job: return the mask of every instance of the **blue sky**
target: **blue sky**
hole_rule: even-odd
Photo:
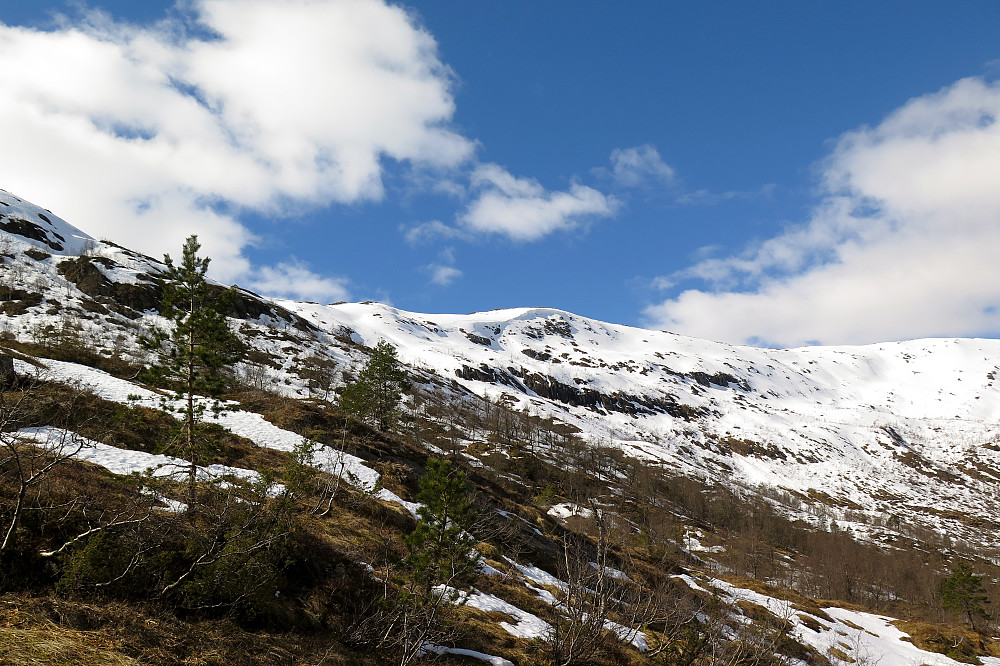
[[[994,2],[452,2],[425,0],[400,5],[373,0],[197,0],[189,2],[0,3],[0,82],[9,99],[0,115],[8,158],[0,166],[0,186],[47,207],[84,230],[158,255],[175,249],[187,233],[200,233],[220,279],[273,294],[323,301],[377,299],[416,312],[459,312],[543,304],[602,319],[751,344],[859,343],[927,336],[1000,335],[1000,274],[987,248],[1000,244],[999,5]]]

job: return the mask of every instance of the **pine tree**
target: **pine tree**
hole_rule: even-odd
[[[211,288],[205,277],[211,259],[196,256],[200,247],[195,235],[186,238],[180,263],[176,265],[168,254],[163,257],[167,268],[161,276],[163,299],[160,312],[172,324],[170,332],[159,331],[151,338],[145,340],[146,346],[159,350],[158,363],[150,369],[151,375],[172,387],[181,406],[172,409],[181,416],[183,456],[188,463],[189,511],[195,508],[197,466],[202,453],[198,435],[199,425],[203,420],[206,409],[221,412],[221,403],[218,399],[225,387],[225,382],[220,371],[240,360],[245,354],[245,348],[238,336],[229,329],[226,318],[220,311],[232,294],[231,290],[220,295],[218,289]],[[197,396],[209,397],[208,402]]]
[[[473,574],[478,564],[479,556],[474,547],[476,540],[469,532],[477,517],[475,508],[469,499],[469,490],[465,473],[453,468],[452,461],[430,458],[427,464],[427,473],[420,479],[417,499],[421,504],[417,511],[418,521],[416,528],[404,538],[410,551],[404,563],[412,586],[420,595],[429,596],[434,587],[442,584],[457,587]]]
[[[404,538],[409,551],[393,579],[398,587],[398,595],[384,599],[389,628],[383,632],[382,646],[398,648],[401,665],[410,664],[424,652],[428,643],[440,644],[453,636],[454,619],[448,611],[462,598],[459,590],[469,582],[477,568],[481,557],[475,548],[476,540],[469,532],[478,515],[469,499],[469,490],[465,474],[453,468],[451,461],[431,458],[428,462],[428,472],[420,479],[417,499],[421,504],[416,528]]]
[[[373,349],[366,365],[355,382],[348,383],[342,391],[339,402],[341,409],[361,420],[376,426],[379,430],[386,431],[390,430],[398,424],[401,414],[400,407],[403,392],[409,385],[406,373],[400,366],[395,346],[383,340]]]
[[[965,616],[973,630],[977,630],[976,618],[985,619],[988,615],[984,606],[990,602],[982,584],[982,577],[974,574],[971,566],[963,562],[959,562],[953,567],[950,575],[941,582],[939,589],[944,609],[957,611]]]

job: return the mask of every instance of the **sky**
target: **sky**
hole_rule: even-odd
[[[1000,20],[1000,4],[990,1],[742,2],[578,1],[192,0],[0,2],[0,187],[43,206],[86,232],[156,256],[178,252],[185,236],[198,233],[215,278],[269,295],[321,302],[376,300],[410,311],[457,313],[545,305],[600,319],[728,342],[759,345],[858,344],[923,337],[1000,335]]]

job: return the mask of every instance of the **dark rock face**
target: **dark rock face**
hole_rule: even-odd
[[[534,359],[542,361],[547,361],[552,358],[551,354],[547,352],[540,352],[533,350],[529,348],[521,349],[521,353]]]
[[[23,237],[29,239],[41,242],[55,251],[62,251],[65,247],[60,243],[66,240],[55,232],[50,232],[58,241],[50,237],[50,233],[38,224],[23,219],[12,217],[0,216],[0,229]]]
[[[747,382],[727,373],[720,372],[715,374],[710,374],[698,371],[695,371],[681,375],[692,379],[697,383],[708,388],[713,385],[725,388],[732,384],[745,391],[750,391],[751,388]]]
[[[113,282],[95,265],[95,258],[83,256],[62,261],[57,268],[58,272],[75,285],[84,293],[96,301],[109,305],[119,305],[136,312],[159,309],[162,298],[162,289],[150,276],[144,284],[133,284]],[[105,262],[110,262],[110,260],[99,258]]]
[[[456,370],[456,375],[462,379],[486,382],[488,383],[506,385],[520,392],[526,392],[526,387],[516,379],[505,372],[494,369],[482,363],[479,368],[473,368],[464,364],[461,369]]]
[[[110,269],[118,265],[113,260],[103,257],[92,257],[82,256],[62,261],[57,267],[58,273],[74,284],[96,304],[100,304],[127,317],[136,318],[139,312],[159,311],[162,305],[163,291],[159,276],[151,274],[140,275],[140,282],[136,284],[116,282],[108,278],[98,264]],[[279,306],[268,303],[252,292],[237,288],[232,290],[218,285],[209,285],[210,296],[219,300],[221,312],[228,317],[245,320],[255,319],[266,316],[285,322],[304,332],[312,332],[316,329],[304,320]]]
[[[0,289],[0,312],[10,316],[18,316],[26,313],[28,309],[37,306],[43,302],[43,298],[42,294],[8,287],[4,287]]]
[[[492,347],[492,341],[488,338],[471,333],[465,333],[466,337],[473,343],[488,347]]]
[[[212,294],[224,299],[221,312],[228,317],[246,320],[257,319],[263,315],[277,320],[286,322],[302,332],[313,333],[319,331],[315,326],[282,307],[267,302],[254,293],[244,289],[236,288],[230,291],[225,288],[212,286]],[[224,295],[228,290],[229,296]]]
[[[567,385],[548,376],[512,368],[501,370],[482,364],[478,369],[465,365],[455,373],[460,378],[508,386],[522,393],[532,392],[540,397],[597,411],[612,411],[632,415],[664,413],[687,421],[707,415],[708,410],[679,403],[673,396],[654,397],[630,395],[623,393],[604,394],[589,388]]]

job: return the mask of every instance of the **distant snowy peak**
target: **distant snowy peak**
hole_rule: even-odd
[[[45,249],[49,253],[69,255],[78,255],[95,243],[95,239],[71,225],[51,212],[24,200],[5,190],[0,189],[0,229]]]

